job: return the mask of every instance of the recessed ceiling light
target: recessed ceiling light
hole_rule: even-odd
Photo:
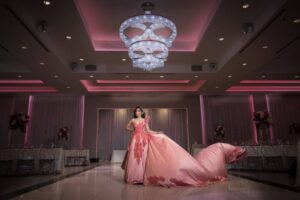
[[[79,61],[84,61],[84,58],[79,58]]]
[[[197,78],[200,76],[196,75],[193,77]]]
[[[266,75],[262,75],[261,78],[266,78]]]
[[[164,78],[164,76],[162,75],[160,75],[160,78]]]
[[[294,78],[297,79],[299,78],[299,75],[295,75]]]
[[[127,60],[124,58],[121,60],[124,62]]]
[[[44,65],[46,64],[43,62],[38,63],[43,66]]]
[[[59,76],[57,75],[52,76],[55,78],[59,78]]]
[[[220,86],[215,86],[216,89],[220,88],[218,87]]]
[[[203,60],[206,62],[210,61],[206,58]]]
[[[232,75],[229,75],[226,77],[231,78],[232,78]]]
[[[297,19],[293,20],[293,23],[299,23],[300,21],[300,19]]]
[[[247,66],[247,63],[245,62],[241,64],[244,66]]]
[[[69,40],[73,38],[69,35],[67,35],[66,38],[67,39]]]
[[[91,75],[88,77],[93,78],[94,78],[94,75]]]
[[[21,75],[16,76],[19,78],[20,78],[24,77]]]
[[[125,78],[129,78],[128,74],[127,76],[126,74]]]
[[[48,6],[52,3],[49,1],[48,1],[45,0],[43,1],[44,5]]]
[[[21,50],[22,48],[24,50],[28,48],[25,46],[21,46]]]
[[[219,40],[220,41],[224,41],[224,37],[220,37]]]
[[[68,86],[65,88],[69,89],[72,87]]]
[[[242,8],[245,9],[249,8],[250,5],[248,4],[244,4],[243,3]]]
[[[268,47],[269,46],[265,45],[261,47],[264,49],[267,49]]]

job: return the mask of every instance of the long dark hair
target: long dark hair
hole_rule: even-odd
[[[136,118],[137,118],[136,113],[137,109],[140,109],[142,114],[141,115],[142,118],[145,118],[145,112],[144,112],[142,107],[141,106],[137,106],[137,108],[136,106],[133,112],[133,117]]]

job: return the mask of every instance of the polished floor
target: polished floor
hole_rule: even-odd
[[[48,199],[55,200],[67,199],[78,200],[82,199],[87,200],[120,200],[137,200],[173,199],[191,200],[198,199],[204,200],[223,199],[237,200],[240,199],[245,200],[252,199],[259,200],[264,199],[281,200],[282,198],[290,200],[295,200],[300,198],[300,193],[295,192],[242,178],[234,176],[229,176],[229,180],[226,182],[216,184],[206,187],[199,188],[195,187],[183,187],[167,188],[137,185],[128,185],[123,183],[123,171],[121,170],[119,165],[103,165],[62,180],[30,192],[21,195],[14,198],[16,200],[37,200],[41,199],[46,200]]]

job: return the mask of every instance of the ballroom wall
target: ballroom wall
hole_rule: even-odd
[[[293,123],[300,123],[300,94],[270,94],[266,95],[262,94],[250,96],[246,95],[203,96],[203,103],[206,129],[204,134],[202,128],[200,106],[201,103],[199,95],[147,94],[92,95],[85,96],[72,94],[33,94],[32,109],[30,119],[30,123],[27,141],[27,146],[34,145],[44,145],[52,142],[48,139],[56,137],[56,129],[64,125],[72,126],[72,138],[68,141],[67,148],[87,148],[91,150],[91,158],[95,158],[96,152],[97,120],[97,108],[134,108],[137,104],[147,108],[186,108],[188,112],[188,119],[189,141],[190,145],[196,141],[201,144],[205,138],[207,144],[214,142],[213,126],[217,124],[224,124],[229,141],[241,142],[248,141],[255,141],[255,136],[253,128],[253,114],[250,108],[253,103],[253,110],[269,110],[273,119],[274,125],[271,130],[270,139],[274,142],[280,142],[285,143],[299,140],[300,134],[290,133],[289,126]],[[29,99],[29,95],[23,94],[1,94],[0,99],[0,147],[6,147],[11,144],[16,145],[22,145],[26,143],[25,134],[9,134],[8,125],[9,116],[15,111],[22,112],[28,112]]]

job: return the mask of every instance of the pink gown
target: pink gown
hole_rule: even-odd
[[[217,143],[209,146],[200,151],[194,158],[184,149],[164,134],[154,134],[146,132],[146,121],[144,120],[139,123],[133,122],[134,131],[126,155],[122,164],[122,167],[125,171],[124,179],[126,183],[150,185],[170,187],[175,186],[203,186],[226,180],[227,175],[226,164],[243,158],[246,154],[244,149],[224,143]]]

